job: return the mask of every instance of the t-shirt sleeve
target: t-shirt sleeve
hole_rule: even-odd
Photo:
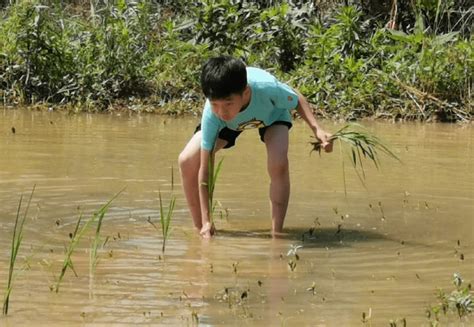
[[[212,112],[210,104],[207,99],[204,109],[201,121],[201,129],[202,133],[201,148],[208,151],[212,151],[213,148],[218,135],[219,131],[224,127],[222,123]]]
[[[278,81],[276,81],[275,86],[272,91],[272,99],[276,107],[280,109],[285,109],[289,110],[296,109],[298,102],[298,96],[296,92],[292,88],[286,84]]]

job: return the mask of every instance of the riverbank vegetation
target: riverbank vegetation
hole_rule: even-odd
[[[307,96],[321,115],[330,118],[351,120],[365,117],[414,120],[470,121],[473,113],[472,81],[474,66],[472,26],[474,11],[468,0],[450,1],[433,0],[347,1],[328,0],[324,1],[274,0],[261,1],[213,0],[172,1],[164,0],[131,2],[123,0],[108,1],[96,0],[85,1],[20,0],[0,3],[0,98],[5,106],[31,105],[49,108],[63,107],[97,111],[125,108],[135,111],[150,111],[176,114],[200,111],[203,100],[198,83],[201,63],[209,57],[223,53],[241,57],[249,64],[267,69]]]

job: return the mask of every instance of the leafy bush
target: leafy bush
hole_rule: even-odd
[[[345,7],[335,17],[335,22],[328,27],[317,24],[312,26],[308,42],[304,65],[300,66],[293,78],[298,81],[296,85],[315,103],[330,115],[349,120],[373,115],[393,118],[418,119],[469,120],[472,114],[470,107],[469,86],[472,80],[473,64],[473,52],[472,41],[460,40],[457,33],[435,35],[427,33],[420,18],[413,34],[384,29],[379,29],[372,33],[366,29],[368,22],[363,20],[360,11],[353,7]]]
[[[7,94],[27,102],[43,101],[64,103],[69,101],[86,102],[92,101],[95,105],[106,104],[114,99],[133,94],[147,94],[147,68],[153,58],[152,51],[153,34],[151,30],[153,16],[149,14],[147,4],[128,5],[122,0],[115,6],[107,6],[101,9],[99,16],[92,16],[90,20],[85,20],[74,17],[64,17],[58,7],[41,5],[35,1],[23,1],[18,5],[10,7],[7,18],[1,26],[2,42],[2,62],[1,60],[2,89],[7,90]]]
[[[106,2],[94,1],[64,7],[57,1],[21,0],[6,8],[0,21],[0,95],[4,103],[25,103],[68,104],[91,109],[106,109],[116,103],[148,105],[162,111],[192,111],[203,104],[199,84],[200,66],[207,58],[220,54],[228,54],[242,58],[247,64],[268,69],[301,91],[328,116],[350,120],[368,116],[398,119],[415,119],[470,120],[472,116],[473,39],[466,24],[474,15],[465,14],[455,22],[447,20],[454,11],[465,10],[465,3],[441,2],[437,0],[398,1],[399,7],[395,19],[402,25],[398,31],[381,27],[387,16],[367,17],[377,2],[371,0],[361,3],[360,7],[337,6],[338,1],[311,2],[296,0],[240,1],[235,0],[145,1],[139,3],[116,0]],[[386,5],[377,9],[387,12]]]
[[[67,50],[68,43],[67,36],[64,30],[62,18],[48,7],[35,2],[29,2],[25,1],[16,6],[12,6],[7,14],[7,18],[0,27],[2,60],[0,64],[0,73],[2,77],[2,89],[6,90],[6,97],[18,98],[24,101],[32,102],[44,100],[57,100],[55,97],[64,84],[63,76],[68,74],[73,66],[71,52]]]

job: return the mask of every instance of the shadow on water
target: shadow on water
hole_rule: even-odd
[[[294,241],[298,241],[306,247],[324,248],[327,247],[349,247],[353,244],[359,242],[366,242],[386,240],[387,241],[394,241],[382,234],[372,231],[368,231],[352,229],[339,228],[319,228],[312,230],[313,229],[297,228],[287,228],[284,233],[280,234],[274,238],[283,240]],[[272,237],[269,231],[265,229],[248,230],[244,231],[219,229],[218,232],[217,237],[229,238],[242,238],[265,239],[271,239]]]

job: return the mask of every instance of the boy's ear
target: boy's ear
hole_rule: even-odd
[[[247,84],[244,90],[243,95],[248,96],[251,91],[251,90],[248,84]]]

